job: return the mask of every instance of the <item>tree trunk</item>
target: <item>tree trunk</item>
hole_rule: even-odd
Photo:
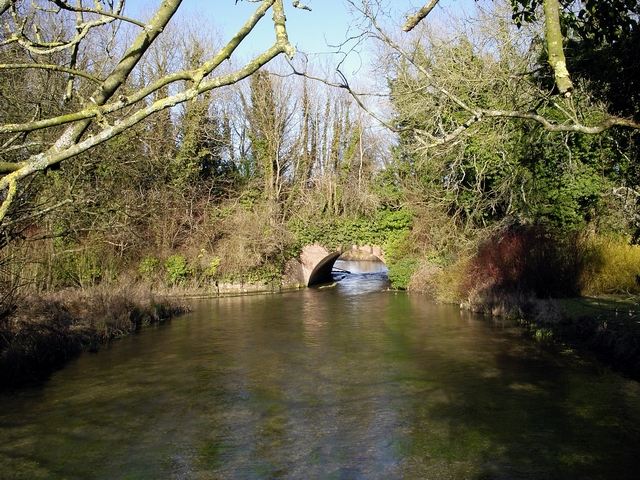
[[[546,39],[548,54],[548,61],[554,72],[555,83],[561,95],[568,98],[573,90],[573,86],[566,65],[566,61],[563,49],[563,37],[560,25],[560,21],[559,17],[560,7],[558,0],[544,0],[544,10],[546,26]]]

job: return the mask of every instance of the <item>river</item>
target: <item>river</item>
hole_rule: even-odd
[[[12,479],[552,479],[637,479],[640,475],[640,386],[568,351],[554,351],[533,341],[516,325],[437,304],[420,295],[386,291],[386,272],[372,263],[356,262],[340,265],[351,272],[336,284],[286,293],[201,300],[193,312],[102,347],[98,353],[85,353],[39,386],[0,396],[0,479]]]

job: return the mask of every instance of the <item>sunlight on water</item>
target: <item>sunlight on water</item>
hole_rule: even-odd
[[[0,478],[265,479],[277,478],[402,479],[447,478],[542,479],[637,478],[637,454],[640,438],[640,390],[636,384],[576,358],[546,350],[524,337],[518,327],[462,312],[451,306],[437,305],[422,296],[390,291],[383,264],[347,264],[336,285],[275,295],[234,297],[198,301],[195,312],[101,348],[97,354],[84,354],[40,387],[0,396]]]
[[[337,282],[337,290],[344,295],[361,295],[373,292],[378,292],[389,288],[389,283],[387,275],[388,270],[385,264],[381,262],[371,261],[351,261],[337,260],[334,267],[334,278]]]

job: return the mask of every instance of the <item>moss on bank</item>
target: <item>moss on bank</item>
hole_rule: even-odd
[[[129,288],[116,291],[98,288],[89,290],[67,290],[47,295],[31,296],[22,300],[17,308],[0,320],[0,388],[17,386],[47,378],[52,372],[85,349],[96,350],[102,342],[134,332],[142,326],[163,321],[189,309],[173,300],[155,298],[148,292]]]

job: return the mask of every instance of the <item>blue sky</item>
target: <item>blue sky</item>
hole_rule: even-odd
[[[353,16],[349,12],[348,2],[341,0],[302,0],[300,2],[312,8],[311,12],[293,8],[290,0],[284,0],[287,17],[287,26],[291,43],[300,51],[315,54],[329,51],[327,44],[336,45],[344,41],[347,35],[355,33]],[[188,15],[193,14],[211,21],[213,25],[222,30],[226,39],[230,38],[247,19],[258,4],[239,0],[184,0],[181,10]],[[269,14],[246,40],[239,52],[240,56],[261,50],[273,42],[273,28]],[[423,3],[419,0],[383,0],[384,5],[397,17],[398,21],[402,21],[406,12],[414,13]],[[148,10],[160,4],[160,0],[126,0],[127,11],[133,13],[142,8]],[[466,0],[441,0],[442,5],[453,5]],[[358,63],[357,58],[352,60],[354,65]]]

